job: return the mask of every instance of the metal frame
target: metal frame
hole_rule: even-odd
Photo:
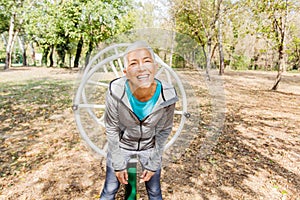
[[[99,119],[94,112],[93,109],[105,109],[105,105],[93,104],[89,103],[86,97],[85,84],[92,84],[101,86],[108,87],[108,84],[89,80],[95,72],[102,68],[106,72],[106,66],[108,63],[116,77],[120,77],[120,71],[123,77],[123,69],[122,58],[124,55],[124,51],[121,50],[131,44],[127,43],[122,43],[120,44],[115,44],[105,48],[93,57],[89,63],[84,70],[83,75],[77,90],[74,100],[73,108],[75,116],[75,120],[79,131],[82,137],[89,146],[95,151],[106,158],[107,143],[103,149],[94,144],[87,134],[82,124],[80,113],[80,109],[86,109],[91,118],[96,121],[99,125],[104,127],[103,118],[102,115]],[[172,76],[176,82],[178,86],[181,97],[182,103],[182,109],[178,110],[175,110],[175,115],[181,115],[179,126],[176,132],[172,137],[167,143],[165,147],[165,150],[169,148],[176,140],[180,134],[181,130],[182,130],[186,120],[190,115],[187,111],[187,103],[186,94],[182,83],[180,79],[173,69],[164,62],[162,61],[160,57],[155,54],[155,60],[161,67],[155,76],[157,77],[165,72],[169,83],[171,80]],[[112,55],[101,60],[101,56],[112,51]],[[112,61],[117,61],[120,69],[119,73]]]

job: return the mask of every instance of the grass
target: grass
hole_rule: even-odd
[[[71,107],[72,101],[71,93],[73,85],[73,82],[69,81],[53,80],[48,80],[45,79],[41,80],[35,80],[25,81],[18,83],[8,82],[4,83],[0,83],[0,120],[2,121],[3,125],[0,131],[7,131],[16,128],[19,124],[28,122],[42,116],[45,120],[46,119],[58,110],[62,110],[68,107]]]

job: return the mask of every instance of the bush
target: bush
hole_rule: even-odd
[[[251,62],[249,58],[243,55],[234,55],[231,64],[232,69],[237,70],[247,70],[250,65],[250,61]]]
[[[6,51],[0,50],[0,63],[5,63],[6,55]]]

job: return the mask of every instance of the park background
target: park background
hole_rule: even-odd
[[[296,0],[265,0],[261,1],[239,0],[232,1],[220,0],[179,1],[175,0],[135,1],[126,0],[114,1],[17,1],[1,0],[0,5],[0,68],[0,118],[1,122],[0,135],[1,142],[0,169],[0,199],[97,199],[104,181],[104,165],[85,144],[81,139],[75,125],[73,113],[71,109],[74,95],[74,82],[78,81],[78,73],[102,47],[112,42],[112,38],[137,29],[152,28],[171,31],[174,42],[185,44],[183,34],[192,39],[201,48],[193,48],[189,42],[180,47],[181,54],[161,54],[158,48],[154,50],[181,75],[196,92],[201,120],[195,125],[197,132],[187,148],[182,151],[182,155],[164,167],[162,183],[165,199],[286,199],[299,200],[300,196],[300,135],[300,72],[300,3]],[[202,144],[206,141],[213,110],[213,97],[209,92],[207,78],[211,78],[211,84],[222,82],[225,92],[224,125],[210,153],[200,157]],[[144,199],[145,195],[143,190],[139,198]]]

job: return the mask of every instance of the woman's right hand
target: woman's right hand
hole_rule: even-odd
[[[115,172],[115,174],[120,183],[124,184],[128,184],[128,174],[126,169],[122,171]]]

